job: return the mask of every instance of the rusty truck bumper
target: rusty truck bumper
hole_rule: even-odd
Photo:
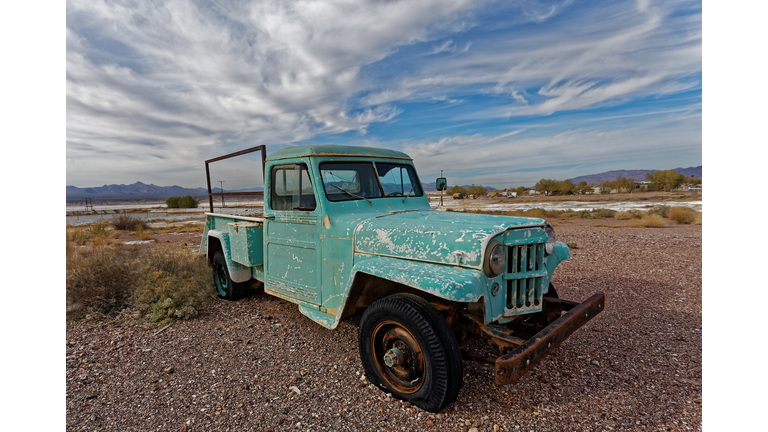
[[[598,292],[584,302],[578,303],[557,299],[544,299],[566,312],[562,316],[513,350],[495,360],[495,376],[497,384],[509,384],[521,378],[548,354],[555,349],[576,330],[593,318],[604,309],[605,296],[602,292]]]

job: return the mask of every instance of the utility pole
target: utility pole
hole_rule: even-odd
[[[440,204],[441,208],[443,205],[443,195],[444,189],[441,189]],[[441,170],[441,174],[440,176],[442,179],[443,175],[443,170]]]
[[[221,194],[222,204],[222,208],[226,207],[225,206],[223,191],[223,182],[225,181],[219,181],[221,186],[220,187],[222,195]]]

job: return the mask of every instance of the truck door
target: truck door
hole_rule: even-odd
[[[270,294],[317,306],[321,304],[321,299],[320,217],[312,178],[305,162],[273,165],[270,170],[268,188],[269,199],[264,212],[268,217],[265,222],[265,246],[264,250],[265,266],[265,290]]]

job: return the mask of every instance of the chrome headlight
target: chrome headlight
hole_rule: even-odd
[[[555,236],[554,229],[548,225],[545,227],[545,231],[548,237],[548,238],[545,244],[545,251],[546,255],[552,254],[555,248],[556,241]]]
[[[506,254],[505,249],[499,241],[492,241],[486,250],[486,254],[484,262],[484,268],[486,275],[490,278],[494,278],[503,272],[506,261]]]

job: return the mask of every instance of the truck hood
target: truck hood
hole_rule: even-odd
[[[356,252],[375,255],[388,256],[444,264],[450,264],[481,269],[485,249],[490,240],[497,235],[511,228],[540,227],[547,223],[542,219],[437,211],[412,211],[379,216],[361,222],[356,227],[354,240]]]

